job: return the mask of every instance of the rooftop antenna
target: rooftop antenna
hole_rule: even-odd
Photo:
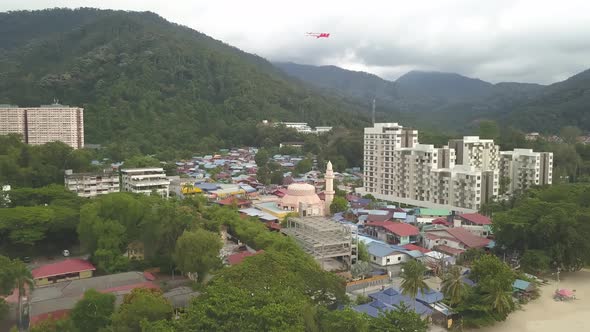
[[[372,104],[372,123],[374,127],[375,124],[375,99],[373,99]]]

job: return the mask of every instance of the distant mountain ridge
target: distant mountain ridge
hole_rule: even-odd
[[[490,119],[524,130],[532,130],[557,133],[562,126],[575,125],[584,130],[590,130],[590,69],[578,74],[566,80],[546,86],[538,84],[507,82],[502,82],[495,84],[453,73],[417,71],[408,72],[394,81],[387,81],[373,74],[351,71],[333,66],[314,66],[275,62],[274,65],[294,77],[324,89],[337,92],[342,95],[369,100],[376,97],[378,105],[387,105],[385,109],[394,109],[406,113],[415,115],[418,122],[446,128],[455,128],[459,125],[466,128],[476,126],[479,120]]]

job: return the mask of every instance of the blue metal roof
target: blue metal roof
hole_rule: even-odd
[[[516,279],[513,284],[512,286],[513,288],[518,290],[523,291],[527,290],[530,286],[530,282],[524,280],[518,279]]]
[[[383,257],[391,255],[394,252],[396,252],[396,250],[387,245],[382,244],[374,242],[372,242],[368,245],[367,250],[369,254],[378,257]]]
[[[359,312],[363,312],[373,317],[378,317],[380,312],[390,310],[396,310],[398,306],[402,303],[420,315],[428,314],[427,315],[432,313],[431,309],[419,301],[415,301],[409,297],[402,294],[391,288],[389,288],[383,291],[368,295],[375,300],[371,303],[352,307],[353,309]]]
[[[407,217],[407,213],[403,212],[394,212],[393,217],[395,219],[404,219],[404,221]]]
[[[201,183],[194,185],[202,190],[207,191],[211,191],[216,190],[219,188],[217,184],[209,183]]]
[[[429,289],[423,292],[419,291],[416,297],[417,300],[424,303],[428,304],[432,304],[443,300],[444,296],[442,293],[432,289]]]

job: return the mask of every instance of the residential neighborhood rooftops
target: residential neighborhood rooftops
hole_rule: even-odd
[[[419,234],[419,229],[415,226],[404,223],[399,222],[383,221],[376,221],[374,222],[368,222],[365,224],[366,226],[381,227],[399,236],[414,236]]]
[[[449,228],[445,230],[458,240],[463,243],[470,248],[478,248],[485,247],[490,241],[489,239],[477,236],[472,233],[468,230],[464,228],[460,227],[453,228]]]
[[[44,278],[66,274],[73,273],[77,273],[87,271],[93,271],[97,269],[89,262],[85,260],[81,259],[68,259],[63,261],[55,263],[49,264],[44,265],[38,268],[32,270],[32,274],[34,279]]]
[[[492,224],[492,221],[487,217],[483,215],[476,213],[470,213],[466,214],[461,214],[459,217],[478,225],[488,225]]]
[[[447,216],[451,214],[452,213],[448,210],[442,209],[435,209],[421,208],[419,211],[419,215],[423,216],[427,215],[430,216]]]
[[[253,256],[265,252],[262,250],[258,250],[260,251],[253,252],[245,251],[237,253],[230,255],[227,259],[229,264],[231,265],[235,265],[240,263],[247,257]]]
[[[427,249],[414,244],[408,244],[401,246],[408,250],[415,250],[419,251],[424,254],[425,254],[431,251]]]
[[[394,253],[395,252],[400,252],[400,250],[396,249],[389,245],[376,242],[372,242],[367,246],[367,250],[370,255],[378,257],[383,257],[388,256]]]

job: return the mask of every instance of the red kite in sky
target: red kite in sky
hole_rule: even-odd
[[[328,38],[330,37],[330,33],[317,33],[309,32],[308,31],[307,36],[311,36],[317,38]]]

